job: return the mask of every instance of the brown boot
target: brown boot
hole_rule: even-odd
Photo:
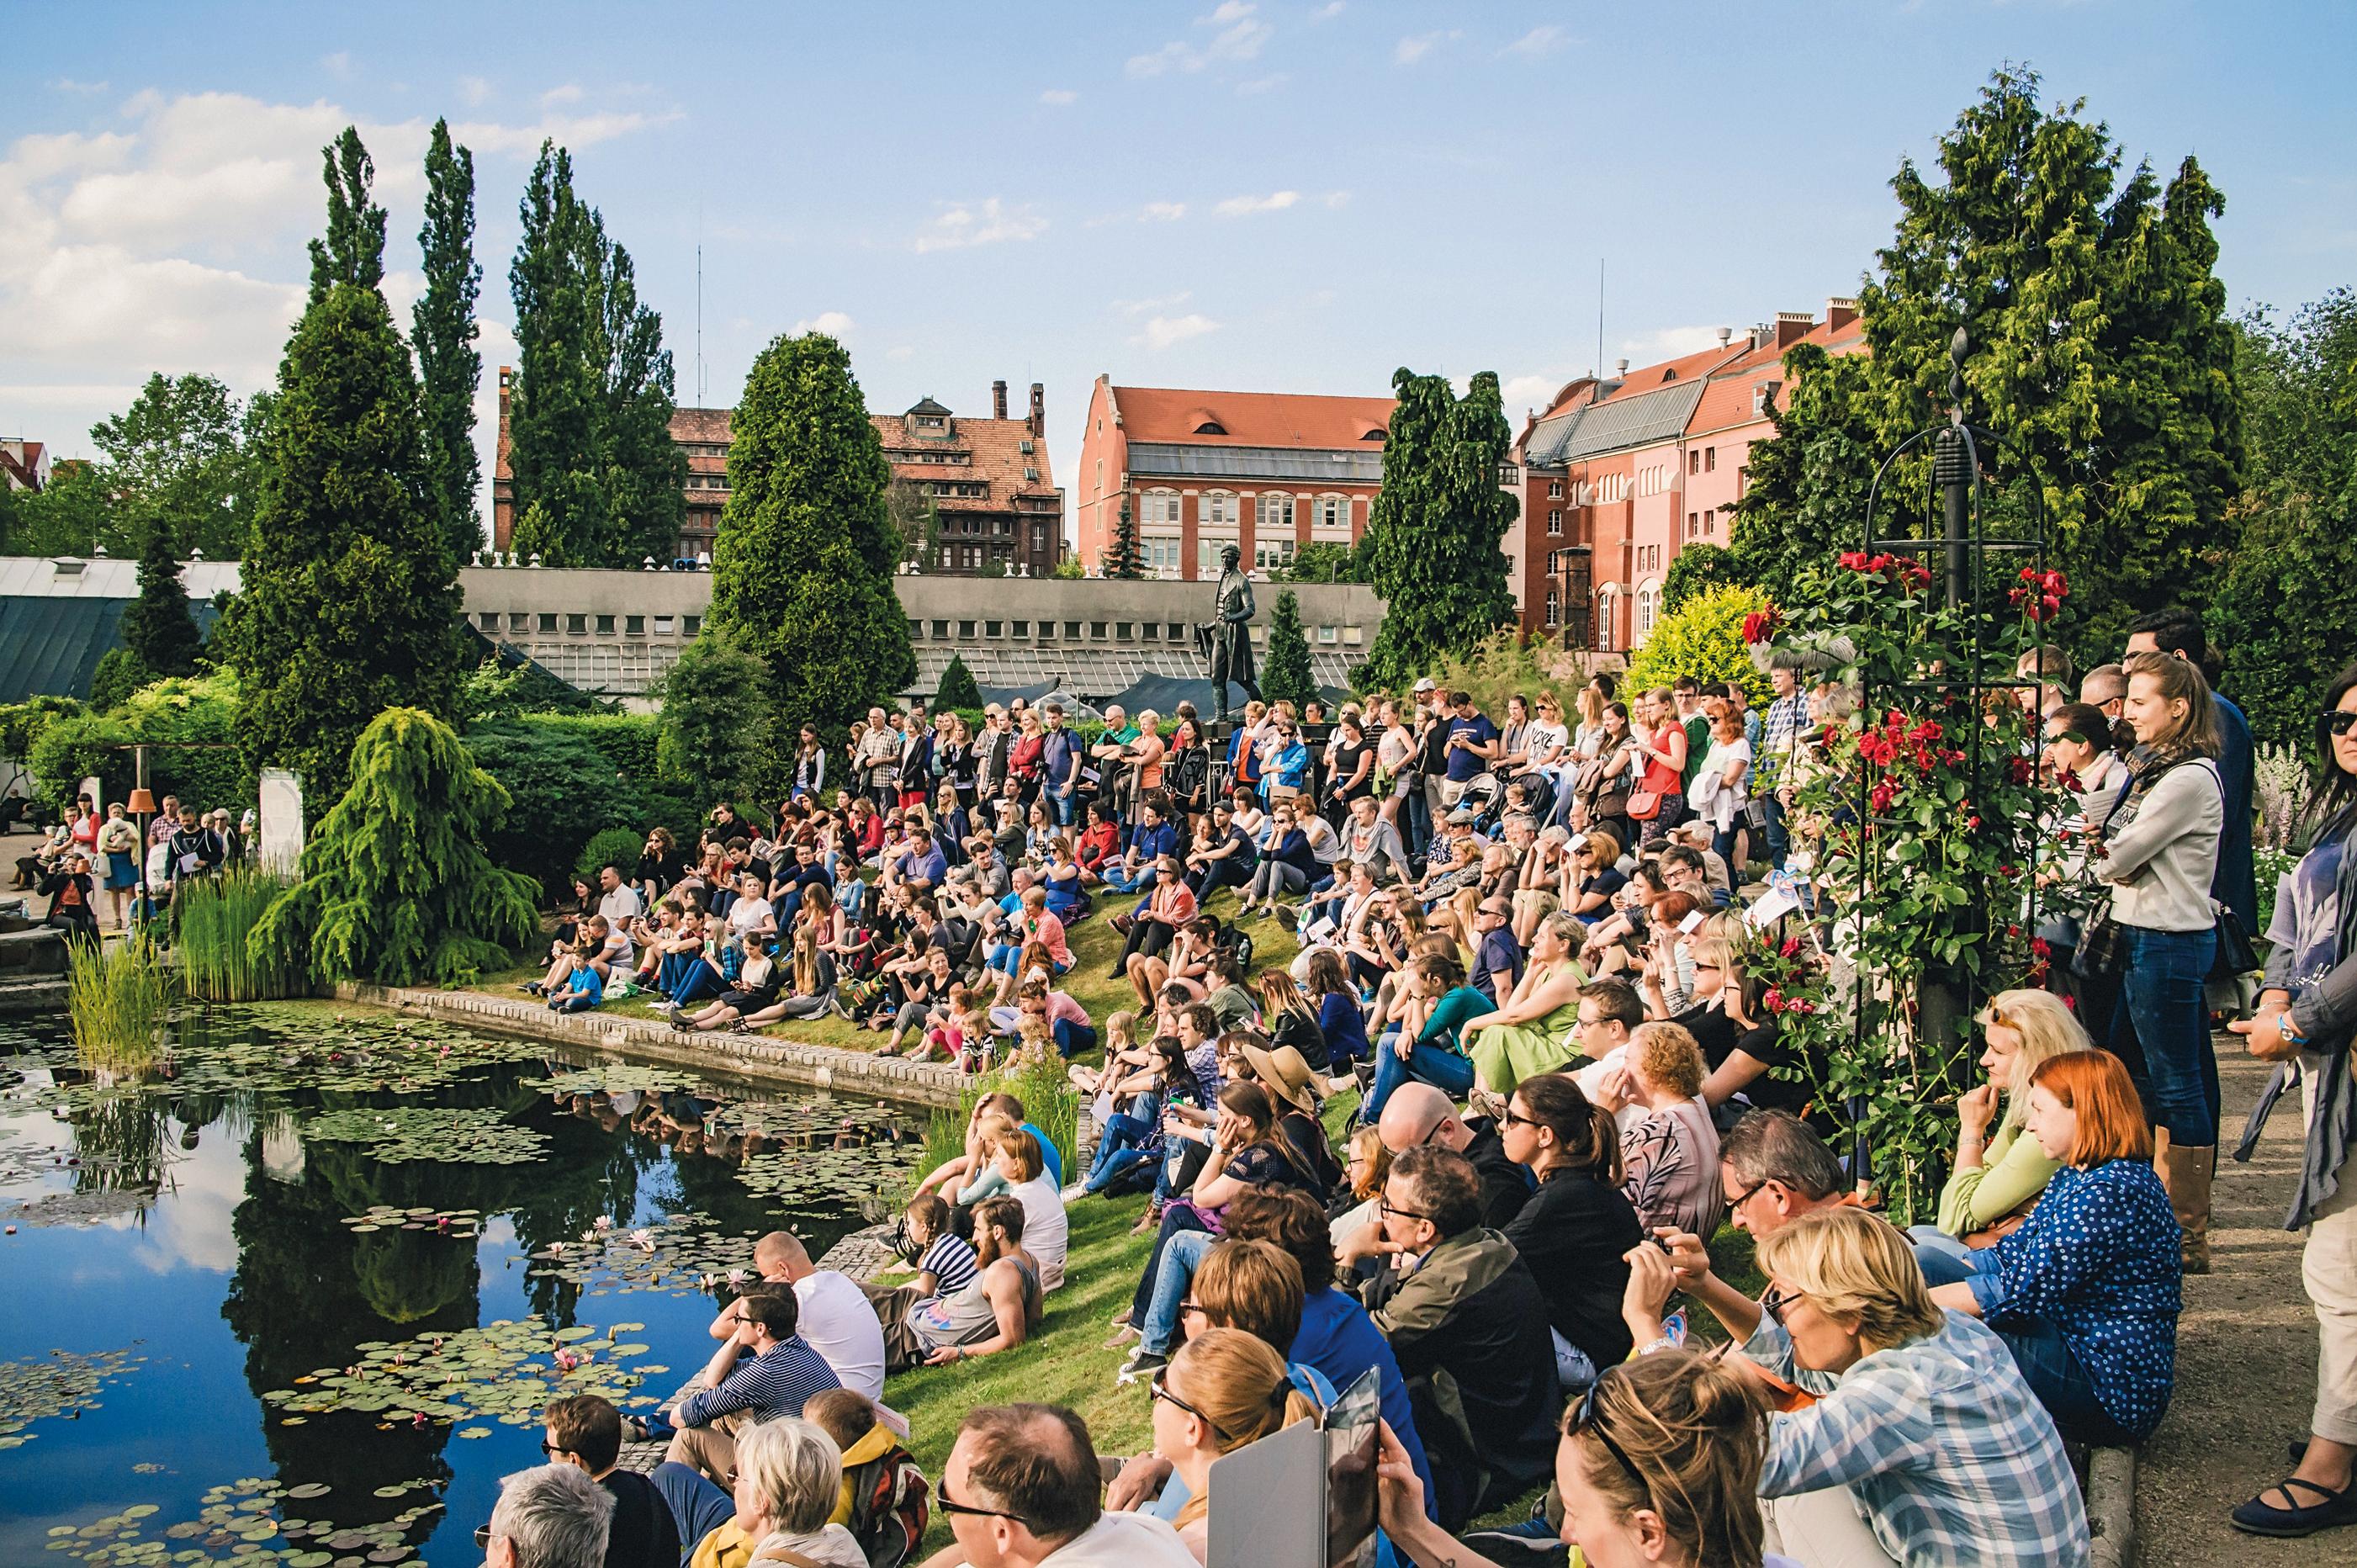
[[[2215,1148],[2170,1144],[2163,1153],[2161,1172],[2173,1211],[2182,1230],[2182,1269],[2186,1274],[2207,1274],[2211,1267],[2209,1239],[2212,1179]]]

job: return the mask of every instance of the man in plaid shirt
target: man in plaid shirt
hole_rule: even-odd
[[[1797,655],[1781,650],[1771,660],[1769,674],[1776,696],[1765,714],[1762,741],[1754,766],[1753,797],[1762,802],[1768,855],[1774,867],[1782,868],[1788,849],[1786,816],[1792,802],[1792,763],[1797,755],[1808,720],[1807,699],[1799,690],[1800,661]]]

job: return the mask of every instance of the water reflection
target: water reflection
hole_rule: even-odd
[[[389,1419],[392,1412],[330,1409],[290,1420],[262,1399],[362,1359],[367,1345],[530,1317],[551,1334],[584,1323],[642,1322],[649,1359],[675,1365],[640,1391],[666,1394],[702,1358],[702,1330],[726,1287],[683,1272],[596,1273],[533,1259],[560,1244],[694,1215],[696,1237],[731,1245],[786,1221],[818,1251],[863,1220],[853,1187],[784,1202],[748,1191],[737,1176],[748,1155],[916,1137],[880,1108],[845,1100],[770,1100],[723,1085],[556,1058],[518,1043],[409,1029],[300,1007],[225,1010],[183,1021],[170,1047],[139,1074],[83,1068],[60,1027],[0,1023],[0,1205],[18,1230],[0,1245],[0,1360],[142,1346],[150,1358],[76,1413],[31,1423],[20,1445],[0,1452],[0,1562],[70,1560],[85,1547],[47,1554],[47,1531],[145,1503],[148,1538],[202,1515],[208,1488],[251,1477],[285,1487],[329,1487],[314,1501],[278,1500],[275,1517],[294,1521],[264,1544],[329,1551],[431,1500],[445,1504],[398,1533],[425,1562],[474,1563],[470,1530],[487,1515],[499,1475],[536,1461],[536,1424]],[[383,1163],[365,1145],[302,1140],[305,1122],[329,1111],[401,1106],[490,1108],[547,1139],[545,1156],[524,1164]],[[383,1208],[479,1211],[480,1233],[389,1224],[357,1230],[346,1220]],[[229,1561],[209,1523],[166,1544]],[[91,1207],[79,1224],[42,1207],[70,1199]],[[428,1489],[375,1495],[416,1481]]]

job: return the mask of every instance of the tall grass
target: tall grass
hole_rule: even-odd
[[[172,979],[151,945],[137,937],[109,946],[77,941],[69,946],[69,1012],[81,1056],[94,1065],[123,1068],[143,1066],[152,1056],[173,1000]]]
[[[269,903],[284,890],[285,884],[275,876],[254,869],[238,868],[195,879],[182,889],[175,913],[178,928],[175,951],[189,994],[206,1002],[242,1002],[288,997],[302,993],[302,976],[267,963],[257,963],[249,951],[248,936]]]
[[[918,1178],[963,1153],[964,1133],[978,1101],[987,1093],[1013,1093],[1025,1107],[1027,1120],[1048,1135],[1060,1160],[1067,1183],[1080,1179],[1077,1150],[1080,1096],[1071,1085],[1063,1064],[1051,1055],[1045,1060],[1018,1060],[995,1073],[978,1076],[963,1087],[956,1111],[936,1110],[928,1122],[924,1157]]]

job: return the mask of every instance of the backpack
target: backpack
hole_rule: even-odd
[[[845,1494],[851,1505],[851,1518],[845,1522],[866,1556],[870,1568],[899,1568],[914,1560],[930,1519],[930,1487],[909,1449],[896,1444],[875,1458],[849,1466],[844,1473]]]

